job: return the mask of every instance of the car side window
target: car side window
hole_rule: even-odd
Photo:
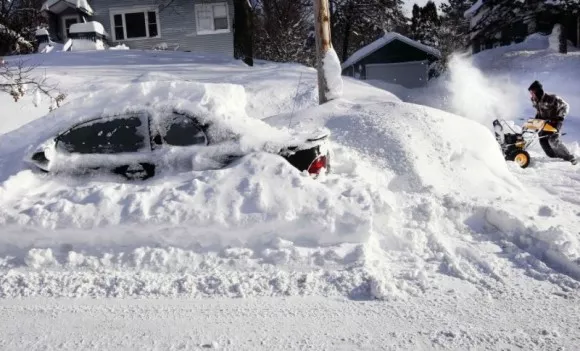
[[[161,134],[165,144],[175,146],[207,145],[207,136],[197,122],[188,116],[177,114],[173,114],[168,118],[166,119],[160,129]]]
[[[57,148],[71,153],[92,154],[109,154],[129,152],[137,152],[145,149],[147,145],[146,141],[149,138],[147,130],[139,116],[117,116],[115,117],[99,119],[81,124],[72,128],[58,137]]]

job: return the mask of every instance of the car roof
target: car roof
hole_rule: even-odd
[[[4,137],[0,146],[10,149],[32,147],[36,148],[52,139],[57,135],[73,126],[99,118],[106,118],[122,114],[146,112],[156,119],[170,112],[184,113],[196,117],[201,124],[211,124],[215,130],[230,131],[242,136],[241,141],[247,145],[261,145],[272,142],[284,144],[296,141],[294,134],[289,131],[276,128],[262,121],[248,116],[245,111],[247,97],[244,89],[241,85],[188,82],[135,82],[137,83],[103,85],[98,91],[81,94],[45,116],[33,121]]]

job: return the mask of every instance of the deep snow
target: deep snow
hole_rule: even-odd
[[[458,113],[453,104],[436,105],[425,97],[447,96],[453,101],[455,82],[444,78],[426,94],[415,90],[402,97],[349,78],[343,78],[343,98],[317,107],[316,71],[298,65],[258,62],[253,69],[227,59],[172,52],[144,52],[128,50],[84,53],[55,53],[31,56],[69,95],[70,105],[52,116],[65,116],[85,105],[91,111],[110,107],[99,90],[114,93],[129,85],[140,87],[161,98],[187,95],[193,106],[204,97],[206,87],[220,87],[207,95],[220,102],[213,107],[227,110],[232,121],[257,118],[269,124],[261,133],[328,129],[332,134],[332,173],[317,180],[303,175],[279,158],[259,152],[223,170],[167,173],[145,182],[127,182],[102,175],[89,178],[42,176],[22,168],[21,156],[57,127],[55,123],[33,122],[47,112],[47,101],[35,109],[28,99],[17,104],[0,95],[0,288],[3,298],[20,297],[177,297],[181,298],[260,297],[250,310],[268,311],[266,296],[328,296],[357,300],[382,299],[409,305],[408,314],[383,311],[383,303],[363,309],[402,321],[392,338],[410,338],[410,345],[398,343],[393,348],[487,348],[523,346],[528,350],[573,345],[579,331],[558,332],[576,318],[580,284],[579,202],[580,180],[578,168],[537,158],[533,167],[523,171],[504,161],[486,119],[494,114],[460,116],[429,107],[402,102],[411,99]],[[467,332],[432,329],[433,337],[405,334],[404,320],[415,320],[426,327],[447,323],[440,316],[450,313],[465,316],[465,322],[483,330],[492,321],[499,327],[487,332]],[[539,51],[529,60],[541,60],[550,68],[553,60],[571,61],[576,59]],[[464,98],[478,100],[477,92],[485,92],[489,68],[471,87],[474,93]],[[545,323],[528,315],[539,305],[553,307]],[[313,320],[329,319],[336,307],[330,301]],[[504,53],[498,51],[474,58],[488,63]],[[527,56],[517,48],[505,49],[505,57]],[[356,318],[357,312],[349,309],[339,319]],[[89,317],[99,313],[99,306],[85,308]],[[368,326],[346,323],[364,334]],[[61,314],[62,306],[48,304],[48,309]],[[357,333],[355,348],[367,347]],[[334,348],[323,337],[319,348]],[[321,335],[326,332],[322,326],[311,329]],[[253,345],[238,340],[237,344],[246,349]],[[211,341],[224,345],[224,340],[213,336]],[[492,101],[497,107],[509,101]],[[112,330],[105,335],[110,346]],[[478,72],[471,64],[466,72]],[[63,339],[57,335],[49,344]]]

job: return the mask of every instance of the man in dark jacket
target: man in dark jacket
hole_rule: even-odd
[[[563,99],[556,95],[544,93],[542,84],[535,80],[528,89],[530,93],[533,106],[537,112],[535,118],[539,119],[546,120],[548,124],[556,128],[559,132],[550,132],[540,131],[539,135],[540,139],[540,145],[548,157],[555,158],[560,158],[573,164],[577,164],[577,160],[560,140],[559,135],[564,119],[569,111],[569,105]]]

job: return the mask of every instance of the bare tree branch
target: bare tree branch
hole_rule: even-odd
[[[29,92],[33,94],[39,94],[49,98],[51,103],[49,109],[52,110],[59,107],[66,96],[58,90],[58,85],[50,83],[45,75],[38,77],[33,74],[37,69],[37,65],[33,65],[27,64],[27,61],[21,60],[14,65],[7,63],[0,64],[0,92],[8,93],[17,102]]]

